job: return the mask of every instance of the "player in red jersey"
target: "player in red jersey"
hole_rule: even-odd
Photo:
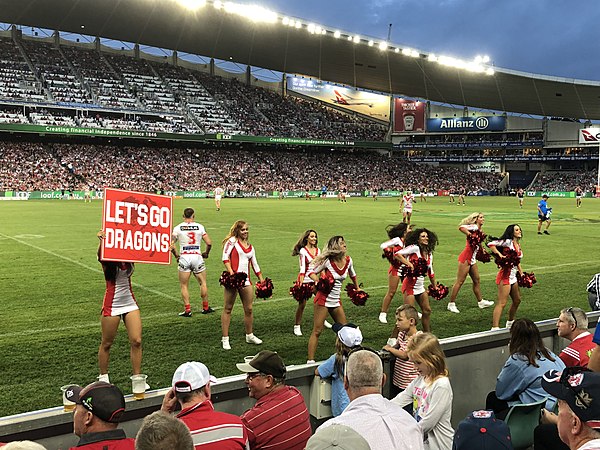
[[[221,316],[222,338],[222,348],[230,351],[229,330],[232,309],[238,292],[244,309],[244,324],[246,335],[246,342],[258,345],[263,341],[253,334],[253,308],[254,292],[250,277],[250,266],[262,283],[263,277],[255,255],[254,249],[248,240],[249,227],[246,221],[237,220],[232,226],[228,234],[223,241],[224,246],[222,259],[226,269],[231,274],[241,272],[247,275],[245,285],[237,289],[224,287],[224,308]]]
[[[101,258],[101,243],[105,236],[104,231],[99,231],[97,235],[100,241],[98,249],[98,261],[101,263],[106,283],[106,289],[103,301],[101,320],[101,328],[102,332],[101,341],[98,352],[98,362],[100,373],[98,380],[110,383],[108,373],[110,350],[117,333],[120,321],[123,320],[127,331],[130,344],[130,355],[133,375],[141,374],[142,352],[142,325],[140,312],[131,287],[131,277],[134,271],[134,263],[106,261]]]

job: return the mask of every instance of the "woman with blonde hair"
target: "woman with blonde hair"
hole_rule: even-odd
[[[317,292],[314,299],[314,309],[313,328],[308,345],[308,363],[314,362],[319,337],[324,326],[324,322],[328,313],[336,323],[346,324],[345,312],[341,303],[341,294],[344,280],[349,276],[358,290],[358,284],[356,274],[354,270],[352,258],[346,254],[347,248],[343,236],[332,236],[321,253],[313,259],[307,274],[316,284]]]
[[[494,305],[493,301],[484,300],[481,293],[479,272],[477,264],[477,254],[481,248],[482,242],[477,243],[469,238],[472,234],[473,237],[482,232],[482,228],[485,221],[484,214],[480,212],[470,214],[459,223],[458,230],[467,236],[466,244],[464,249],[460,254],[458,258],[458,271],[456,280],[453,286],[447,309],[455,314],[460,312],[456,306],[455,301],[462,286],[468,274],[473,282],[473,292],[477,300],[479,309],[487,308]]]
[[[444,353],[436,336],[430,333],[422,333],[414,336],[409,343],[407,351],[410,359],[415,365],[420,374],[408,387],[391,401],[402,406],[413,404],[413,416],[420,426],[424,437],[424,446],[426,450],[450,450],[452,446],[454,431],[451,425],[451,416],[453,395]]]
[[[228,234],[223,241],[223,253],[222,260],[228,273],[232,275],[239,273],[247,274],[243,286],[235,288],[224,286],[224,308],[221,316],[222,344],[223,349],[230,350],[229,331],[232,310],[238,292],[244,309],[244,324],[247,344],[262,344],[262,340],[253,334],[253,308],[254,292],[250,277],[250,265],[261,283],[263,277],[255,255],[255,250],[248,241],[249,227],[247,222],[238,220],[232,226]]]

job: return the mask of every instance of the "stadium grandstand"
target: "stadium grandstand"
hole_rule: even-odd
[[[464,191],[473,196],[508,196],[523,188],[529,197],[574,197],[578,187],[589,197],[599,194],[600,82],[558,78],[499,68],[482,58],[464,61],[317,24],[257,7],[244,7],[233,2],[177,0],[155,1],[149,9],[147,0],[64,0],[59,3],[39,0],[0,0],[0,200],[81,198],[90,190],[100,197],[104,188],[160,193],[180,200],[213,197],[217,188],[224,188],[226,197],[302,197],[307,199],[344,192],[353,197],[401,197],[408,189],[424,196],[449,197]],[[473,386],[468,380],[476,370],[481,379],[494,381],[505,355],[509,329],[495,333],[455,336],[443,343],[454,377],[453,423],[474,409],[474,397],[484,397],[489,383]],[[71,419],[58,407],[0,418],[0,440],[33,438],[60,449],[74,442]],[[326,393],[314,381],[315,366],[303,363],[288,368],[287,382],[299,388],[310,408],[313,424],[328,417]],[[222,409],[239,415],[250,406],[243,377],[226,375],[213,390],[213,397]],[[143,417],[159,408],[166,389],[155,389],[138,403],[127,397],[126,425],[129,434],[138,428]],[[25,242],[26,247],[88,269],[79,254],[67,256]],[[540,324],[544,339],[555,349],[562,343],[556,334],[556,320]],[[461,212],[435,213],[455,228]],[[503,209],[494,221],[507,220],[512,212]],[[15,410],[35,409],[35,398]],[[391,378],[389,355],[382,354],[387,374]],[[153,319],[175,315],[158,310]],[[97,264],[95,249],[84,248]],[[55,202],[74,209],[77,202]],[[65,370],[73,370],[74,362],[65,362]],[[523,214],[517,220],[538,221]],[[0,233],[0,239],[22,242]],[[581,219],[585,226],[598,220]]]

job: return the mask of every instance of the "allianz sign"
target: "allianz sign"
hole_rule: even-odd
[[[507,118],[495,116],[481,116],[479,117],[441,118],[427,119],[426,130],[429,132],[438,132],[461,131],[471,132],[474,131],[504,131]]]

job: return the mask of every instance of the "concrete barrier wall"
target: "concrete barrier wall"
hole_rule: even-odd
[[[509,333],[506,329],[496,332],[484,332],[441,340],[447,357],[454,396],[452,420],[455,427],[471,410],[484,408],[486,395],[494,389],[496,377],[508,356]],[[72,434],[72,414],[63,412],[62,406],[53,408],[0,418],[0,442],[28,439],[37,441],[49,449],[66,449],[77,444],[78,438]],[[236,375],[219,379],[219,383],[213,386],[212,393],[216,409],[234,414],[240,415],[254,404],[254,400],[248,397],[248,391],[244,383],[245,375]],[[134,437],[144,417],[159,408],[167,388],[148,392],[144,401],[135,401],[131,396],[127,396],[127,409],[122,427],[130,437]],[[310,392],[314,377],[314,370],[318,363],[308,365],[288,366],[287,384],[296,386],[300,390],[309,406]],[[556,335],[556,318],[537,323],[547,347],[558,354],[569,343]],[[600,312],[588,314],[592,333],[596,325]],[[389,354],[384,353],[384,368],[391,380]],[[313,416],[313,427],[325,419],[316,420]],[[384,396],[389,392],[387,384],[384,388]]]

